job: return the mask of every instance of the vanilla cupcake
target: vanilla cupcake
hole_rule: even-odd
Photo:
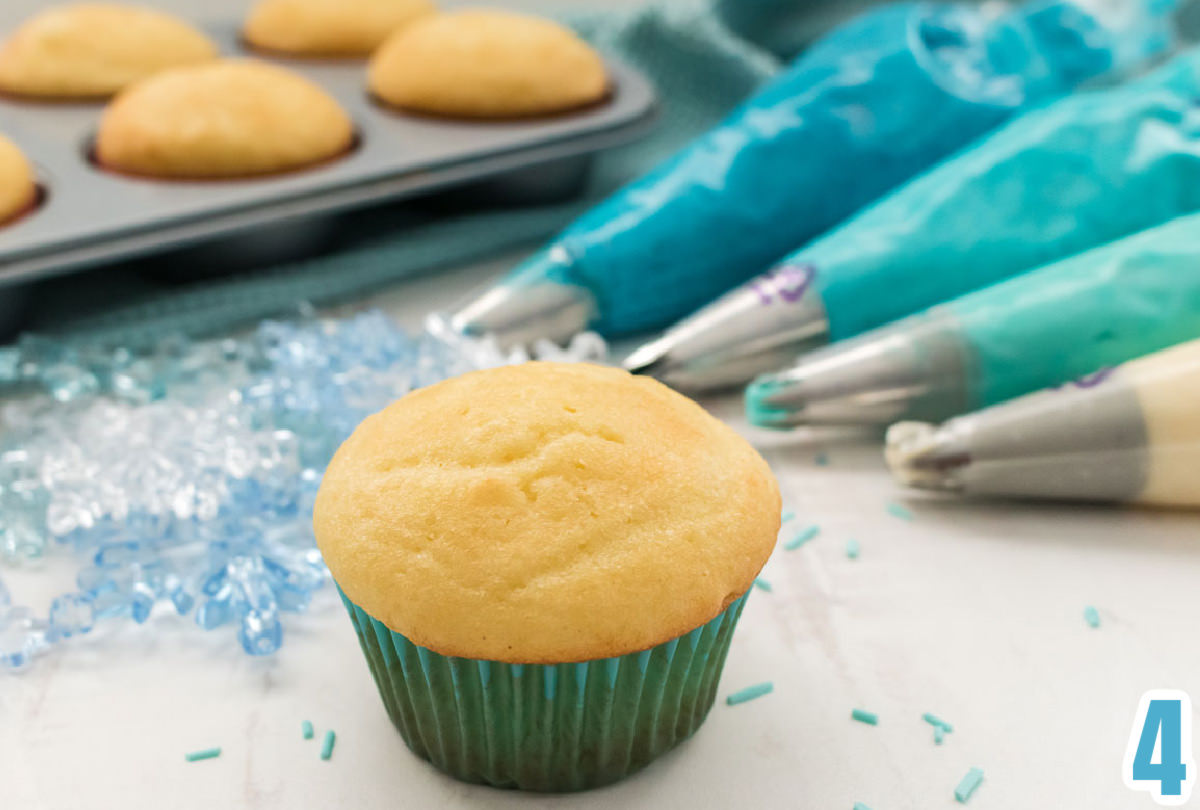
[[[371,60],[368,77],[370,89],[383,103],[407,110],[429,114],[467,118],[509,118],[551,114],[594,103],[607,95],[608,80],[601,56],[569,30],[546,19],[495,10],[470,9],[422,18],[389,37]]]
[[[6,224],[33,206],[36,200],[37,188],[32,168],[23,154],[13,142],[0,134],[0,225]]]
[[[749,589],[773,547],[779,526],[780,494],[766,463],[742,438],[691,401],[651,379],[585,364],[529,363],[467,374],[409,394],[359,426],[331,460],[316,501],[313,523],[319,546],[344,598],[387,711],[411,749],[459,779],[533,790],[575,790],[614,781],[641,767],[695,732],[711,707],[730,638]]]
[[[348,150],[354,138],[352,123],[337,101],[314,83],[286,69],[251,60],[229,60],[196,67],[169,70],[134,85],[114,99],[104,111],[94,147],[99,164],[121,172],[164,178],[229,178],[284,172],[323,162]]]
[[[217,47],[203,33],[167,14],[136,6],[96,3],[53,7],[34,16],[18,28],[0,48],[0,92],[49,99],[100,98],[110,96],[135,81],[168,68],[211,61],[217,57]]]
[[[260,49],[301,56],[322,57],[368,56],[392,33],[419,18],[433,13],[436,9],[431,0],[259,0],[248,15],[243,28],[243,38],[251,45]]]

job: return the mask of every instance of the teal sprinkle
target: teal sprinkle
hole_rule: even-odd
[[[874,726],[878,725],[878,716],[876,713],[856,708],[850,713],[853,720]]]
[[[891,515],[906,521],[912,521],[914,517],[913,513],[906,507],[898,503],[890,502],[886,506],[886,511]]]
[[[333,730],[329,730],[325,734],[320,755],[321,760],[326,761],[330,760],[332,755],[336,739],[336,735]]]
[[[791,540],[784,545],[784,549],[790,551],[798,549],[816,537],[820,532],[820,527],[816,525],[810,525],[800,530]]]
[[[747,702],[769,694],[773,691],[773,683],[769,681],[750,686],[731,694],[726,697],[726,701],[727,705],[732,706]]]
[[[785,523],[795,518],[795,513],[791,510],[785,510],[781,516],[781,523]]]
[[[302,735],[305,740],[311,740],[314,736],[314,728],[310,720],[304,720],[302,723]]]
[[[923,720],[933,726],[941,728],[946,732],[952,732],[953,728],[951,724],[948,723],[931,713],[927,712],[922,715]]]
[[[860,543],[855,539],[851,539],[847,541],[845,548],[846,557],[852,560],[857,559],[860,553]]]
[[[870,810],[872,809],[865,804],[860,802],[855,802],[853,806],[853,810]]]
[[[754,586],[770,594],[773,590],[770,582],[760,577],[755,579]]]
[[[829,466],[829,458],[827,454],[823,452],[819,452],[815,457],[815,462],[817,466]]]
[[[1086,622],[1091,628],[1098,628],[1100,625],[1100,617],[1098,611],[1095,607],[1089,605],[1085,607],[1083,615]]]
[[[963,778],[954,790],[954,795],[956,800],[961,803],[966,803],[982,782],[984,774],[982,770],[978,768],[972,768]]]
[[[941,726],[934,726],[934,741],[936,745],[941,745],[944,740],[945,729]]]
[[[221,747],[215,747],[185,754],[185,761],[192,762],[211,759],[219,757],[222,751]]]

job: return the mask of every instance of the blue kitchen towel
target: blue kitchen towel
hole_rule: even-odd
[[[52,309],[53,317],[34,325],[35,330],[132,346],[153,342],[168,332],[201,335],[225,331],[293,308],[299,300],[323,304],[349,300],[394,281],[457,263],[467,262],[545,239],[604,197],[722,119],[735,105],[780,69],[780,57],[733,32],[723,20],[720,0],[666,0],[648,6],[578,15],[569,22],[603,51],[615,55],[645,73],[656,86],[662,112],[650,137],[599,157],[583,197],[556,204],[506,208],[440,216],[411,215],[383,235],[372,230],[335,253],[261,269],[243,276],[198,281],[175,287],[144,280],[127,282],[127,289],[112,289],[111,275],[101,293],[110,302],[98,312],[95,282],[57,283],[38,290],[38,309]],[[795,15],[795,3],[782,0],[758,0],[758,16]],[[799,49],[800,42],[781,43],[777,34],[773,45],[783,53]],[[66,300],[47,302],[49,294]]]

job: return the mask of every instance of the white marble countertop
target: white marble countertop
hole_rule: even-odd
[[[886,476],[875,441],[748,433],[777,471],[787,506],[798,514],[783,532],[819,523],[821,535],[798,551],[777,550],[764,572],[774,592],[754,592],[735,637],[715,708],[697,736],[643,772],[613,787],[573,796],[536,797],[537,804],[577,807],[798,807],[849,810],[857,800],[876,810],[954,807],[953,788],[970,767],[984,768],[986,779],[968,805],[975,810],[1150,808],[1150,798],[1122,787],[1120,763],[1138,699],[1150,687],[1176,687],[1200,696],[1200,645],[1195,641],[1194,618],[1200,609],[1200,519],[1193,515],[1087,508],[947,502],[906,496]],[[309,614],[288,621],[281,653],[262,660],[245,656],[230,632],[205,633],[171,614],[81,640],[16,676],[0,677],[0,807],[23,810],[316,809],[524,807],[534,796],[455,783],[409,753],[387,719],[343,609],[328,590]],[[480,284],[508,261],[502,260],[407,283],[374,301],[409,322]],[[4,573],[17,598],[40,607],[70,581],[71,561],[52,557],[41,567]],[[725,694],[764,680],[774,681],[774,693],[734,708],[723,704]],[[934,712],[955,725],[942,746],[935,746],[921,713]],[[330,727],[339,735],[331,762],[318,760],[319,736]],[[705,403],[744,430],[736,399]],[[221,745],[221,758],[187,765],[184,752]],[[877,728],[850,720],[855,706],[879,713]],[[1103,624],[1091,630],[1081,616],[1086,604],[1097,606]],[[891,500],[906,504],[914,516],[908,522],[885,511]],[[849,561],[843,549],[849,537],[861,542],[861,557]],[[304,718],[316,724],[318,741],[300,738]]]

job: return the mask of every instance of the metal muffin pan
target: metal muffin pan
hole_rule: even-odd
[[[256,57],[291,69],[320,85],[340,102],[358,128],[356,148],[339,159],[289,173],[241,179],[184,181],[133,177],[107,171],[90,160],[90,149],[104,103],[53,103],[0,97],[0,130],[11,138],[33,163],[44,194],[39,208],[0,229],[0,287],[95,264],[154,253],[220,239],[251,239],[265,227],[302,226],[316,217],[378,202],[424,196],[449,188],[477,184],[492,198],[523,200],[564,191],[564,178],[583,178],[592,153],[633,140],[646,130],[655,116],[655,94],[649,82],[633,69],[608,59],[611,96],[594,106],[536,119],[469,121],[411,115],[384,107],[369,96],[366,84],[366,60],[310,60],[258,53],[242,45],[235,29],[209,30],[226,57]]]

